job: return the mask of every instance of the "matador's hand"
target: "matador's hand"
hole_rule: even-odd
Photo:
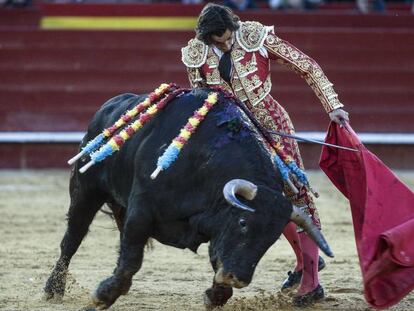
[[[338,124],[340,124],[344,121],[349,122],[349,113],[344,110],[339,108],[334,110],[329,113],[329,116],[331,120]]]

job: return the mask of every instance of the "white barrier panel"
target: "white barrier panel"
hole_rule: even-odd
[[[0,143],[79,143],[82,139],[85,134],[84,132],[0,132]]]
[[[85,134],[84,132],[0,132],[0,143],[79,143]],[[364,144],[414,144],[414,133],[358,133],[359,137]],[[324,141],[326,134],[325,132],[297,132],[296,135],[303,138]]]

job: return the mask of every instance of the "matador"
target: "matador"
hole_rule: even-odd
[[[291,44],[276,35],[273,27],[263,25],[255,21],[242,21],[229,9],[219,5],[209,4],[204,7],[199,17],[195,38],[191,39],[186,47],[182,48],[182,61],[187,69],[189,79],[192,87],[210,87],[219,86],[232,93],[245,104],[264,129],[294,135],[294,128],[289,116],[285,110],[270,94],[272,87],[270,68],[271,59],[286,66],[301,75],[313,90],[332,120],[338,123],[343,120],[348,121],[348,113],[342,109],[343,105],[339,100],[332,84],[315,61]],[[324,297],[324,291],[319,283],[318,272],[325,264],[319,255],[317,245],[303,232],[296,232],[295,224],[289,223],[283,232],[295,252],[297,263],[293,272],[288,271],[288,277],[282,284],[282,290],[289,290],[300,283],[300,287],[293,301],[296,306],[305,306]],[[302,186],[297,194],[293,193],[289,187],[285,186],[285,194],[293,204],[306,211],[320,229],[320,220],[311,194]],[[293,158],[299,167],[303,169],[303,163],[296,140],[279,136],[278,141],[283,145],[285,152]]]

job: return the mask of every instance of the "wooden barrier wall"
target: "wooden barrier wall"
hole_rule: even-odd
[[[15,12],[0,12],[0,131],[84,131],[94,112],[108,99],[118,94],[127,92],[140,93],[149,92],[161,83],[173,81],[183,86],[189,86],[180,57],[180,49],[193,35],[193,31],[149,31],[47,30],[39,29],[38,24],[44,14],[54,15],[89,14],[93,8],[103,16],[112,10],[109,6],[101,6],[100,11],[91,5],[46,6],[29,11],[20,11],[27,23]],[[351,116],[352,125],[357,132],[395,132],[414,133],[414,90],[412,86],[414,76],[414,17],[408,14],[392,15],[369,15],[362,17],[354,13],[317,12],[313,13],[280,13],[262,11],[252,14],[241,14],[243,20],[254,19],[267,24],[276,23],[276,33],[317,60],[335,87]],[[274,63],[272,67],[273,95],[289,112],[298,131],[326,131],[329,121],[316,97],[303,79],[288,69]],[[44,152],[33,151],[38,145],[21,147],[14,144],[0,144],[0,167],[33,167],[64,166],[63,162],[54,160],[66,150],[65,159],[75,151],[75,145],[55,146],[42,146],[42,148],[56,150],[48,161],[28,159]],[[392,151],[405,146],[392,146],[385,160],[398,168],[414,167],[410,160],[411,156],[393,159]],[[121,16],[131,14],[142,15],[145,11],[120,6],[112,8],[113,15]],[[181,16],[192,16],[197,7],[181,10]],[[165,7],[157,11],[160,16],[172,10]],[[312,156],[309,166],[315,168],[317,156]],[[10,25],[11,21],[3,17],[13,15],[16,25]],[[25,159],[10,159],[14,153]],[[313,149],[305,144],[306,151]]]

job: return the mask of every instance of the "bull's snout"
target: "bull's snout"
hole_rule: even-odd
[[[215,275],[215,282],[219,284],[225,285],[237,288],[241,288],[245,287],[250,283],[243,281],[239,280],[235,274],[231,272],[225,272],[224,268],[220,267],[217,271]]]

